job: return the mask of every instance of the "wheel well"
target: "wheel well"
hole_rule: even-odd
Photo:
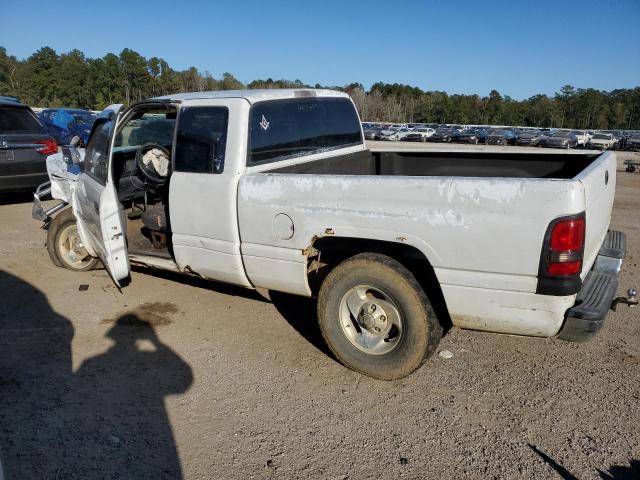
[[[433,268],[426,256],[419,250],[413,246],[395,242],[357,238],[343,237],[323,237],[314,241],[309,249],[307,277],[309,285],[315,297],[324,279],[333,268],[343,261],[358,254],[367,252],[383,254],[395,259],[411,272],[424,290],[445,332],[450,329],[452,323],[442,290]]]

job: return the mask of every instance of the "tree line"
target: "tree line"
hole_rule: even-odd
[[[26,59],[21,60],[8,54],[4,47],[0,47],[0,94],[16,96],[29,105],[40,107],[68,107],[100,110],[112,103],[131,103],[151,97],[180,92],[239,89],[244,88],[297,88],[308,87],[321,88],[320,84],[306,85],[299,80],[254,80],[245,85],[230,73],[224,73],[221,78],[216,78],[208,71],[201,72],[194,67],[180,71],[173,69],[164,59],[156,57],[146,58],[133,50],[125,49],[118,54],[109,53],[100,58],[88,58],[79,49],[60,54],[50,47],[43,47]],[[379,82],[366,89],[359,83],[329,87],[347,92],[351,95],[363,120],[375,121],[511,125],[590,129],[640,129],[640,87],[607,91],[565,85],[552,96],[540,94],[518,101],[493,89],[487,96],[454,94],[450,95],[442,91],[424,91],[417,87]]]

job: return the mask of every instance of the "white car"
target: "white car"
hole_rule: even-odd
[[[403,140],[410,141],[414,141],[427,142],[430,137],[434,135],[435,131],[433,128],[425,127],[418,127],[420,128],[415,128],[410,132],[404,136]]]
[[[613,134],[603,133],[595,133],[591,138],[588,144],[589,148],[604,150],[611,148],[615,145],[616,141]]]
[[[589,134],[586,130],[571,130],[571,133],[575,135],[577,139],[577,145],[580,146],[586,146],[591,138]]]
[[[616,180],[616,154],[548,152],[538,154],[478,152],[398,150],[391,146],[370,150],[365,145],[356,108],[347,94],[330,90],[288,89],[182,93],[143,101],[96,121],[78,177],[57,175],[55,180],[73,182],[70,206],[49,219],[47,248],[54,264],[81,272],[94,268],[99,258],[119,288],[129,283],[131,263],[247,287],[260,288],[317,298],[318,323],[324,338],[336,358],[353,370],[382,379],[397,379],[412,373],[436,350],[444,328],[450,321],[461,328],[580,341],[593,337],[603,323],[616,292],[626,242],[624,233],[609,230]],[[222,321],[234,321],[226,312],[210,312]],[[154,122],[138,121],[152,114]]]
[[[414,131],[406,127],[402,127],[394,129],[392,127],[387,130],[382,130],[380,133],[380,138],[383,140],[397,141],[404,140],[407,135],[411,134]]]

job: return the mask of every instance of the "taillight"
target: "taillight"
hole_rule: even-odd
[[[53,138],[38,140],[34,143],[44,145],[36,149],[37,152],[43,155],[49,155],[57,153],[58,147],[57,143]]]
[[[549,250],[548,261],[546,271],[547,275],[556,277],[561,276],[570,276],[579,274],[582,268],[585,236],[585,221],[584,217],[576,218],[558,221],[553,227],[551,233],[548,246]]]

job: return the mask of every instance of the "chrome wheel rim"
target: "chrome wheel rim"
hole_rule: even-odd
[[[402,315],[397,303],[390,295],[379,288],[369,285],[357,285],[348,290],[342,297],[339,307],[339,319],[342,330],[347,339],[358,349],[368,354],[375,355],[384,355],[393,351],[399,344],[404,332]]]
[[[93,260],[92,258],[84,247],[80,238],[76,224],[69,224],[62,229],[58,236],[57,245],[57,249],[60,259],[73,269],[81,269],[87,267]]]

